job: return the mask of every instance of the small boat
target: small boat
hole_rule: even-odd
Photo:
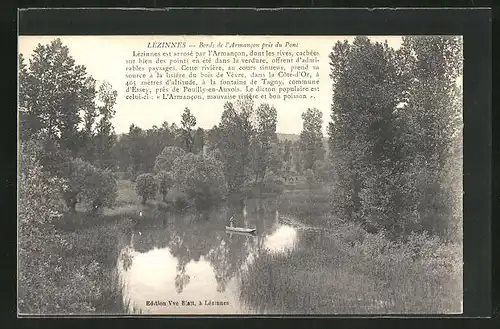
[[[238,233],[254,233],[256,232],[256,228],[244,228],[236,227],[226,226],[226,231]]]

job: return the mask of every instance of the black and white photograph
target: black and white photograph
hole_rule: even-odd
[[[463,314],[463,38],[459,35],[339,35],[331,36],[155,35],[22,35],[18,37],[18,243],[17,310],[19,316],[158,315],[360,315]]]

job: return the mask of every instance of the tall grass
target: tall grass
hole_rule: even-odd
[[[317,234],[295,250],[287,253],[263,253],[241,276],[241,296],[244,301],[261,311],[273,313],[328,314],[390,314],[457,313],[461,312],[462,286],[462,277],[461,250],[458,246],[441,243],[438,239],[423,235],[414,235],[406,243],[394,243],[387,239],[382,232],[378,234],[369,234],[357,225],[339,223],[335,232]]]

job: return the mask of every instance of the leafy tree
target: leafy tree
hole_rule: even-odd
[[[54,140],[64,149],[70,150],[75,156],[82,146],[82,136],[79,126],[82,120],[80,113],[94,107],[95,91],[95,80],[88,75],[84,66],[76,65],[74,59],[70,56],[68,47],[64,46],[59,38],[46,45],[39,44],[34,50],[28,66],[23,63],[24,59],[20,57],[19,111],[20,123],[23,132],[20,137],[26,138],[42,131],[44,138]]]
[[[414,168],[414,171],[402,170],[406,182],[405,203],[419,206],[411,209],[413,213],[418,214],[417,219],[427,231],[447,237],[461,225],[462,212],[460,207],[462,194],[460,179],[454,179],[453,185],[448,179],[455,175],[461,177],[461,161],[462,147],[460,141],[462,137],[462,91],[457,85],[456,80],[462,73],[463,64],[462,41],[460,37],[441,36],[403,37],[403,44],[400,51],[400,61],[405,64],[402,69],[407,81],[404,103],[397,115],[401,129],[402,153],[406,155],[401,161],[405,168]]]
[[[112,206],[117,196],[117,188],[116,181],[110,171],[97,168],[89,163],[79,158],[75,158],[63,164],[60,173],[65,182],[61,185],[63,198],[69,210],[75,213],[77,203],[80,202],[91,212],[95,212],[106,206]]]
[[[250,119],[253,110],[251,106],[247,104],[246,106],[239,109],[235,109],[232,103],[228,102],[224,105],[224,109],[219,127],[220,137],[219,148],[222,154],[223,160],[224,172],[230,193],[239,191],[246,179],[246,168],[249,163],[250,141],[252,134],[252,127]]]
[[[153,199],[156,195],[158,189],[158,185],[156,183],[155,178],[152,174],[148,173],[144,173],[137,176],[136,181],[136,192],[142,199],[141,203],[144,204],[146,203],[148,199]]]
[[[96,127],[95,141],[96,147],[96,157],[98,165],[101,167],[109,169],[113,166],[112,157],[112,150],[113,146],[116,141],[116,136],[112,125],[111,120],[115,114],[114,105],[116,104],[117,92],[114,90],[109,82],[105,81],[100,85],[98,93],[98,99],[102,105],[98,106],[98,109],[100,117]]]
[[[252,141],[253,168],[255,175],[255,181],[259,179],[263,180],[267,169],[271,161],[271,154],[272,143],[277,143],[276,129],[277,117],[277,112],[275,108],[266,104],[261,104],[256,111],[256,119],[255,130]]]
[[[190,200],[198,209],[208,208],[225,198],[227,191],[227,185],[222,168],[223,166],[221,162],[210,156],[206,157],[200,154],[187,153],[183,156],[177,158],[174,162],[172,172],[177,185],[180,190],[187,195]]]
[[[333,204],[340,215],[384,228],[397,237],[421,228],[442,235],[453,213],[458,214],[453,205],[459,204],[458,188],[445,186],[451,163],[455,163],[453,150],[461,125],[461,93],[456,84],[456,79],[462,73],[461,41],[454,37],[405,37],[401,48],[396,52],[386,44],[372,43],[366,38],[356,38],[352,44],[345,42],[336,44],[330,57],[334,87],[332,118],[329,128],[329,142],[336,175]]]
[[[169,190],[172,186],[174,182],[173,176],[172,173],[161,170],[157,175],[157,176],[159,191],[162,194],[164,203],[166,201],[166,197]]]
[[[192,151],[195,153],[203,152],[203,151],[205,144],[205,132],[202,128],[198,128],[195,132],[194,134],[193,141],[193,147]]]
[[[323,138],[322,129],[323,122],[322,117],[323,113],[317,109],[313,108],[309,108],[306,112],[302,113],[303,127],[300,137],[300,146],[301,150],[304,155],[304,160],[303,169],[312,169],[315,161],[324,159],[324,152],[322,138]]]
[[[184,150],[178,147],[172,146],[166,146],[162,151],[157,157],[155,163],[155,167],[154,167],[156,172],[164,171],[168,172],[172,170],[173,163],[177,158],[182,156],[186,154]]]
[[[219,147],[219,145],[221,141],[221,132],[218,126],[214,125],[212,128],[207,131],[206,136],[206,144],[208,148],[209,151],[220,148]]]
[[[194,138],[193,133],[193,129],[196,124],[196,119],[188,108],[185,108],[185,109],[182,115],[181,122],[182,131],[182,135],[184,150],[187,152],[192,152],[193,150]]]
[[[141,170],[144,171],[143,161],[144,157],[145,147],[145,136],[144,132],[141,128],[136,126],[132,124],[129,129],[128,137],[126,141],[128,142],[128,151],[130,159],[131,164],[130,169],[131,173],[136,173]]]
[[[402,93],[402,84],[399,79],[395,53],[387,44],[373,43],[366,37],[356,37],[353,43],[339,42],[335,45],[330,56],[334,92],[331,119],[329,127],[329,141],[331,153],[335,155],[334,163],[337,176],[333,205],[339,216],[363,222],[367,218],[372,217],[362,212],[366,209],[383,208],[383,200],[389,202],[386,193],[373,194],[379,200],[363,204],[361,193],[369,177],[375,177],[379,172],[390,172],[381,168],[390,166],[387,159],[394,151],[394,125],[391,117]],[[382,222],[396,219],[393,214],[372,214]],[[389,191],[390,187],[386,186],[379,191]],[[384,179],[380,180],[373,178],[377,182],[389,182]]]

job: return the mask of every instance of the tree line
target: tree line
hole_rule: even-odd
[[[328,150],[324,148],[322,131],[323,119],[321,110],[311,108],[302,113],[303,127],[297,142],[279,140],[276,132],[277,110],[268,104],[255,105],[251,98],[225,103],[219,124],[207,130],[197,126],[197,120],[187,107],[182,114],[180,125],[164,123],[146,130],[132,124],[127,134],[117,135],[110,121],[114,118],[117,93],[107,81],[99,85],[83,66],[77,65],[69,54],[69,49],[58,39],[47,45],[38,45],[27,65],[21,55],[19,59],[19,124],[21,143],[30,143],[41,168],[51,176],[61,180],[61,195],[68,210],[75,211],[78,203],[92,212],[113,205],[117,193],[116,171],[135,181],[138,176],[144,175],[137,184],[143,203],[159,190],[164,198],[169,189],[175,185],[183,191],[187,199],[200,205],[220,200],[249,189],[281,191],[283,183],[298,175],[310,182],[316,180],[331,184],[331,212],[342,218],[359,222],[369,227],[388,230],[398,235],[420,230],[445,235],[460,218],[459,199],[460,164],[461,118],[461,90],[455,83],[462,69],[461,40],[453,37],[404,37],[400,48],[396,51],[385,43],[374,43],[365,37],[356,37],[353,43],[341,42],[335,44],[330,55],[331,76],[333,89],[331,115],[328,131]]]

